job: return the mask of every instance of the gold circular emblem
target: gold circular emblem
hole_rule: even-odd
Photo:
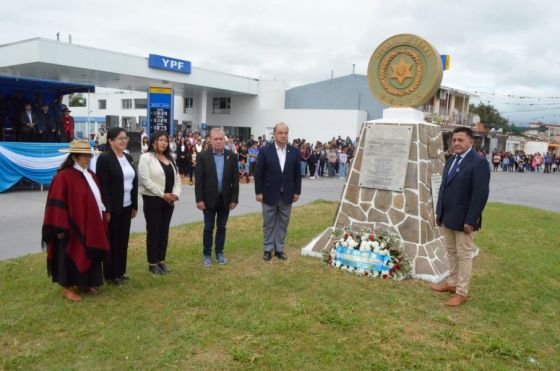
[[[375,97],[387,105],[397,107],[415,107],[421,105],[433,97],[440,86],[442,78],[442,64],[438,52],[425,40],[415,35],[409,34],[400,34],[391,37],[378,46],[371,56],[368,67],[368,84]]]

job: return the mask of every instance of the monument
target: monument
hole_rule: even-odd
[[[355,154],[334,220],[334,225],[323,232],[302,249],[302,255],[321,257],[324,250],[331,248],[334,238],[332,234],[335,229],[349,229],[353,231],[365,228],[376,230],[385,230],[396,235],[402,240],[404,252],[411,265],[413,277],[438,282],[448,274],[448,265],[442,236],[436,224],[434,210],[437,203],[437,195],[445,160],[440,126],[425,122],[422,111],[412,108],[420,106],[433,97],[439,88],[442,77],[442,64],[439,53],[425,40],[413,34],[400,34],[391,37],[378,46],[371,56],[368,67],[368,81],[370,89],[376,98],[392,107],[384,110],[382,119],[365,122],[362,127]]]

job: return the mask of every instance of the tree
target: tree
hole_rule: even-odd
[[[81,94],[79,93],[75,93],[77,94],[70,94],[69,101],[69,106],[72,107],[85,107],[87,103],[87,101],[85,97]]]
[[[509,129],[508,120],[502,117],[497,109],[493,106],[489,104],[488,105],[481,103],[477,106],[471,104],[468,111],[478,114],[482,123],[489,127],[499,128],[503,128],[504,130]]]

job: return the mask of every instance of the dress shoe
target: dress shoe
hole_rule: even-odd
[[[164,273],[157,264],[150,264],[149,267],[149,271],[154,274],[156,274],[163,275]]]
[[[81,301],[81,297],[72,290],[69,288],[63,288],[63,296],[69,300],[74,302],[78,302]]]
[[[160,269],[163,273],[164,274],[170,273],[171,271],[171,269],[167,266],[165,262],[160,262],[157,264]]]
[[[453,307],[456,307],[461,305],[465,302],[466,302],[468,298],[467,297],[462,295],[457,294],[445,302],[445,305]]]
[[[127,276],[123,274],[124,275],[122,275],[118,278],[122,281],[128,281],[130,279],[129,276]]]
[[[269,251],[265,251],[263,256],[263,260],[266,261],[270,261],[272,258],[272,253]]]
[[[429,287],[434,291],[439,292],[446,292],[455,293],[455,287],[450,286],[446,283],[440,283],[438,284],[434,284]]]
[[[281,260],[286,260],[288,259],[287,255],[283,252],[277,252],[276,250],[275,255],[276,257]]]
[[[87,294],[91,294],[94,295],[100,292],[99,291],[97,288],[90,287],[87,287],[82,290],[82,291]]]

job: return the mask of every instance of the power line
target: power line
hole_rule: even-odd
[[[555,99],[560,100],[560,96],[546,96],[526,95],[504,94],[496,93],[492,92],[474,91],[473,93],[477,95],[481,95],[505,98],[516,99]]]

